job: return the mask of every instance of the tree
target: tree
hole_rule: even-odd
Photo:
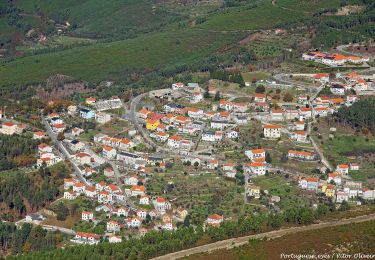
[[[20,196],[18,195],[17,195],[14,200],[14,207],[21,215],[25,209],[25,205],[24,205],[22,200]]]
[[[319,204],[317,210],[317,214],[321,216],[321,215],[325,215],[327,214],[329,210],[327,206],[323,204]]]
[[[345,199],[341,204],[339,208],[340,211],[345,211],[350,209],[350,205],[349,204]]]
[[[219,91],[218,90],[215,94],[214,99],[215,101],[219,101],[221,99],[221,95]]]
[[[68,214],[68,209],[64,204],[63,202],[60,202],[57,206],[56,212],[57,216],[56,215],[57,220],[62,221],[66,220],[66,218]]]
[[[262,85],[258,85],[255,90],[256,93],[264,93],[265,91],[265,87]]]
[[[293,96],[290,92],[286,92],[283,98],[284,101],[287,102],[292,102],[293,100]]]
[[[272,164],[272,159],[270,154],[268,153],[266,153],[266,156],[265,161],[270,164],[271,162]]]
[[[299,214],[299,222],[302,224],[309,224],[313,223],[315,218],[313,210],[311,208],[303,207],[305,208],[301,208]]]
[[[59,132],[61,133],[58,133],[57,138],[58,141],[62,141],[66,138],[65,137],[63,132]]]
[[[205,88],[204,97],[206,99],[210,98],[209,88],[208,86]]]

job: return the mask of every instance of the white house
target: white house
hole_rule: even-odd
[[[201,92],[197,91],[195,92],[193,92],[190,96],[190,102],[193,103],[198,103],[202,101],[203,99],[203,94]]]
[[[255,149],[251,150],[245,151],[245,155],[251,160],[256,162],[259,161],[264,160],[266,155],[265,154],[265,150],[263,149]]]
[[[218,226],[223,222],[224,218],[223,216],[217,214],[213,214],[213,215],[208,216],[206,221],[208,225],[214,226]]]
[[[90,221],[91,219],[91,222],[94,218],[94,213],[90,211],[83,211],[81,215],[81,219],[84,221]]]
[[[172,148],[176,149],[179,148],[180,144],[180,142],[182,138],[181,136],[173,135],[174,136],[170,136],[168,139],[167,145]]]
[[[137,228],[141,226],[142,221],[140,217],[136,216],[133,218],[128,218],[126,222],[126,223],[129,229],[130,228]]]
[[[99,243],[100,241],[100,236],[96,234],[83,232],[76,232],[75,238],[71,239],[72,242],[80,244],[85,244],[94,245]]]
[[[283,128],[279,125],[269,124],[267,124],[263,126],[264,135],[266,138],[270,138],[274,139],[282,137],[281,136],[281,128]]]
[[[349,194],[346,192],[342,191],[338,191],[336,194],[336,202],[338,203],[342,203],[344,201],[348,201],[349,199]]]
[[[340,173],[344,175],[345,175],[349,173],[349,165],[345,164],[339,164],[341,165],[337,165],[336,170],[336,172]]]
[[[273,111],[272,109],[270,113],[271,117],[271,120],[274,121],[282,121],[284,120],[283,111],[284,110],[278,109],[273,109]]]
[[[220,131],[204,131],[202,134],[202,139],[203,141],[214,142],[220,142],[222,139],[222,132]]]
[[[130,185],[133,186],[138,184],[139,180],[138,176],[133,175],[133,176],[126,177],[124,180],[124,182],[126,185]]]
[[[145,195],[146,196],[141,197],[139,201],[139,204],[142,205],[148,205],[150,204],[150,200],[149,196]]]
[[[64,199],[68,200],[72,200],[76,199],[78,195],[73,191],[71,190],[67,190],[69,191],[65,191],[64,194]]]
[[[328,176],[327,181],[329,184],[332,180],[335,184],[340,185],[342,181],[342,174],[340,173],[332,172],[334,173],[329,173]]]
[[[99,124],[104,124],[110,121],[111,119],[111,115],[107,113],[103,112],[96,112],[95,117],[96,122],[101,123]]]
[[[117,150],[110,146],[104,146],[102,152],[103,156],[109,159],[113,159],[116,158]]]
[[[291,135],[291,139],[297,142],[305,143],[309,142],[307,136],[307,132],[305,131],[296,131]]]
[[[107,232],[119,232],[120,230],[120,225],[117,221],[111,220],[106,223],[106,228]]]

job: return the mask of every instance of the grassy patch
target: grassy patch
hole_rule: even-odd
[[[268,29],[272,28],[281,23],[286,22],[294,21],[303,18],[304,13],[292,11],[280,8],[271,4],[271,1],[266,1],[253,8],[242,7],[238,8],[234,8],[222,13],[209,16],[208,21],[198,26],[205,29],[216,30],[245,30]]]
[[[248,72],[242,73],[242,76],[245,82],[250,82],[255,78],[257,80],[264,80],[269,78],[270,76],[270,74],[262,71],[255,71],[253,72]]]
[[[331,1],[321,0],[314,1],[306,0],[277,0],[276,3],[278,6],[286,8],[293,10],[300,11],[309,12],[313,12],[319,10],[319,9],[332,8],[338,7],[340,4],[340,0],[329,0]]]

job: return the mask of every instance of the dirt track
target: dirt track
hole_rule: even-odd
[[[172,253],[152,259],[157,260],[166,260],[183,258],[183,257],[195,254],[203,253],[226,248],[228,249],[246,244],[247,244],[250,238],[257,239],[263,238],[265,237],[270,238],[274,238],[279,237],[293,233],[318,229],[354,223],[364,222],[372,220],[375,220],[375,213],[371,214],[348,219],[344,219],[336,221],[323,222],[306,226],[302,226],[283,229],[278,230],[260,234],[252,235],[236,238],[229,239],[213,243],[184,250]]]

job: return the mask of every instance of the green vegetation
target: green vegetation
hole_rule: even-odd
[[[0,196],[3,207],[0,212],[0,217],[4,220],[15,221],[18,217],[23,216],[27,213],[37,210],[55,200],[60,193],[59,188],[63,183],[63,178],[68,177],[68,170],[63,163],[61,163],[49,168],[42,168],[36,172],[26,173],[16,172],[12,174],[0,175]]]
[[[335,8],[339,6],[341,1],[340,0],[320,1],[299,0],[277,0],[275,5],[285,8],[297,11],[301,11],[311,13],[320,9],[333,8]]]
[[[13,135],[15,136],[0,135],[0,171],[4,170],[8,170],[17,167],[28,166],[36,162],[34,154],[40,141],[32,140],[30,136],[23,136]]]
[[[265,1],[257,5],[250,5],[246,7],[241,7],[230,9],[218,14],[214,14],[208,17],[206,22],[198,26],[201,28],[220,31],[241,30],[246,30],[269,29],[273,28],[279,24],[286,22],[296,21],[303,18],[304,14],[301,12],[297,12],[279,8],[271,4],[271,1]]]
[[[47,250],[56,248],[58,244],[62,241],[63,237],[60,233],[48,232],[40,226],[36,226],[34,227],[30,224],[26,223],[19,229],[16,228],[15,224],[9,223],[0,222],[0,236],[2,242],[0,247],[3,254],[10,253],[14,254],[27,253],[32,251]]]
[[[87,258],[90,259],[110,259],[115,258],[138,259],[147,259],[156,256],[196,246],[197,245],[239,236],[261,232],[268,231],[279,227],[286,222],[296,224],[308,224],[313,222],[316,218],[327,214],[329,209],[313,211],[310,207],[295,207],[284,214],[259,214],[255,216],[241,218],[235,221],[225,221],[218,227],[209,227],[204,231],[200,225],[194,229],[191,227],[184,227],[182,223],[176,232],[160,232],[152,231],[139,239],[133,238],[129,239],[117,244],[101,243],[95,246],[77,246],[54,250],[39,252],[33,252],[24,256],[18,256],[17,259],[68,259],[74,257],[81,259]]]
[[[242,73],[242,76],[245,82],[251,82],[255,79],[256,80],[264,80],[269,78],[270,76],[271,75],[267,73],[262,71],[253,71],[255,72],[250,72]]]
[[[366,222],[340,226],[324,228],[316,230],[300,232],[269,240],[250,240],[248,244],[237,248],[220,250],[212,252],[206,254],[194,255],[188,257],[185,259],[203,260],[208,259],[233,259],[237,260],[241,259],[258,260],[279,259],[281,254],[310,254],[321,255],[338,253],[340,249],[345,248],[345,253],[350,255],[360,252],[367,252],[364,254],[371,254],[375,253],[373,245],[375,241],[375,220]]]
[[[375,135],[375,98],[370,98],[368,99],[363,99],[349,107],[344,106],[340,108],[336,116],[340,122],[348,124],[353,127],[363,131],[366,133],[370,132]]]
[[[77,48],[65,51],[21,58],[11,62],[3,63],[0,68],[0,76],[2,79],[2,84],[19,84],[29,82],[36,82],[43,81],[52,74],[63,74],[72,76],[78,79],[86,80],[90,82],[95,82],[105,79],[118,79],[119,76],[126,76],[127,71],[141,70],[146,69],[151,70],[155,70],[161,66],[165,68],[169,65],[180,66],[184,64],[185,66],[193,64],[215,52],[225,45],[238,40],[241,34],[225,34],[209,32],[189,30],[177,31],[150,34],[134,39]]]

